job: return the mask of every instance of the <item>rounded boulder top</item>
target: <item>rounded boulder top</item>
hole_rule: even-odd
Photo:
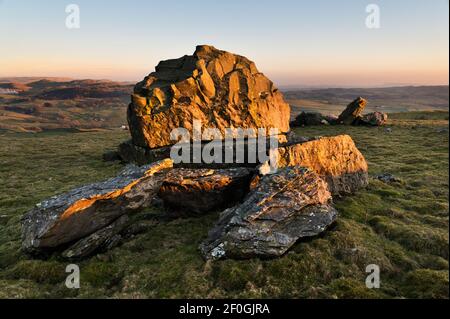
[[[152,73],[145,77],[143,81],[136,84],[128,110],[128,120],[133,143],[139,147],[156,148],[171,145],[178,142],[170,139],[170,134],[173,129],[180,128],[185,128],[192,134],[194,120],[200,121],[202,128],[217,128],[223,135],[227,128],[257,129],[264,128],[268,133],[270,128],[277,128],[280,133],[289,132],[290,107],[284,100],[282,94],[264,74],[258,71],[255,63],[245,57],[220,50],[208,45],[201,45],[196,47],[194,54],[159,62]]]

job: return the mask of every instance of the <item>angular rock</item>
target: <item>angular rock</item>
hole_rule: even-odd
[[[126,226],[129,219],[128,215],[123,215],[112,223],[104,228],[103,228],[80,240],[70,247],[63,252],[62,256],[69,259],[78,259],[87,257],[98,251],[102,249],[110,249],[118,243],[123,237],[119,234]]]
[[[275,87],[273,83],[258,70],[253,62],[244,57],[219,50],[211,46],[204,45],[197,47],[193,55],[160,62],[153,72],[135,86],[134,93],[128,109],[128,121],[134,145],[151,149],[171,145],[177,142],[170,139],[170,132],[176,128],[186,128],[192,135],[193,129],[193,120],[200,120],[203,128],[217,128],[224,136],[226,128],[278,128],[280,133],[289,131],[290,106],[284,102],[281,92]]]
[[[363,111],[367,103],[367,101],[361,97],[359,97],[356,99],[348,105],[344,111],[340,114],[337,120],[337,123],[340,124],[350,125],[353,124],[360,118]]]
[[[162,170],[172,167],[172,161],[168,159],[143,167],[127,166],[118,176],[103,182],[87,185],[48,199],[36,205],[37,206],[22,217],[22,246],[26,251],[31,252],[42,249],[57,247],[85,237],[107,226],[121,216],[140,209],[149,206],[153,198],[157,193],[165,175]]]
[[[378,112],[379,111],[371,113],[366,114],[360,118],[360,120],[361,124],[373,126],[381,126],[387,123],[388,116],[386,113]]]
[[[168,173],[162,185],[158,194],[160,198],[164,201],[165,205],[180,212],[191,212],[201,214],[212,212],[213,210],[226,208],[231,206],[238,201],[242,200],[249,190],[251,180],[254,170],[246,168],[215,169],[189,169],[177,168]]]
[[[275,174],[258,177],[252,183],[252,190],[246,197],[243,203],[223,211],[215,227],[209,232],[208,237],[199,247],[205,259],[267,257],[275,257],[283,255],[298,239],[317,235],[326,229],[338,217],[335,209],[329,205],[331,197],[326,184],[317,174],[307,168],[295,167],[287,167],[278,170]]]
[[[357,148],[350,136],[346,135],[341,135],[333,137],[325,137],[298,143],[289,144],[278,148],[278,167],[294,166],[297,165],[309,168],[318,174],[327,182],[330,192],[334,195],[342,195],[354,193],[355,191],[368,185],[368,166],[364,157]]]

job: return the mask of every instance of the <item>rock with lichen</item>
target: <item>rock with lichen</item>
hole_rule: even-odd
[[[256,64],[245,57],[220,50],[208,45],[197,46],[193,55],[186,55],[177,59],[162,61],[156,66],[155,71],[136,84],[128,110],[128,120],[133,144],[140,147],[152,149],[174,144],[176,141],[171,139],[170,134],[173,129],[180,128],[188,129],[192,136],[194,120],[201,121],[202,128],[217,128],[225,137],[225,130],[229,128],[265,128],[268,132],[270,128],[277,128],[280,133],[289,132],[290,107],[283,99],[282,94],[267,77],[257,69]]]
[[[331,197],[326,184],[316,173],[310,169],[298,167],[287,167],[280,169],[274,174],[256,177],[252,184],[252,189],[243,202],[222,212],[220,217],[214,228],[209,232],[208,237],[199,247],[205,259],[267,257],[277,257],[282,255],[301,238],[314,236],[322,232],[337,219],[337,211],[330,205]]]

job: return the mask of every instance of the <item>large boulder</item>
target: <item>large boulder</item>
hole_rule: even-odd
[[[22,231],[23,247],[26,251],[31,252],[57,247],[83,238],[107,226],[123,215],[149,206],[160,187],[165,176],[164,169],[171,168],[173,164],[171,160],[167,159],[140,168],[130,164],[117,176],[103,182],[86,185],[63,194],[43,201],[22,217]]]
[[[358,121],[367,103],[367,101],[361,97],[359,97],[356,99],[348,105],[344,111],[340,114],[337,120],[338,125],[339,124],[343,124],[348,125],[355,124],[356,121]]]
[[[209,213],[214,210],[227,208],[239,201],[248,193],[251,179],[253,175],[253,170],[247,168],[213,169],[189,169],[177,168],[168,173],[161,187],[158,195],[164,202],[166,206],[181,213],[196,213],[200,214]]]
[[[326,229],[338,217],[335,209],[329,205],[331,197],[326,184],[317,174],[307,168],[295,167],[287,167],[279,170],[274,174],[257,177],[252,183],[252,189],[245,199],[243,203],[222,212],[219,220],[214,228],[209,232],[208,237],[199,247],[205,259],[267,257],[277,257],[285,253],[298,239],[317,235]]]
[[[309,140],[297,141],[295,137],[293,138],[294,142],[283,145],[278,148],[278,167],[282,167],[298,165],[309,168],[321,176],[327,182],[330,192],[334,195],[342,195],[354,193],[355,191],[368,185],[368,165],[363,155],[357,148],[351,137],[347,135],[338,135],[340,136],[318,138]]]
[[[202,128],[218,128],[224,137],[226,128],[267,128],[278,128],[280,133],[289,131],[290,106],[283,100],[281,92],[275,87],[273,83],[258,70],[253,62],[242,56],[219,50],[211,46],[203,45],[197,47],[193,55],[187,55],[177,59],[162,61],[156,66],[155,71],[136,84],[128,110],[128,120],[133,143],[137,146],[152,149],[170,145],[176,142],[170,139],[170,132],[176,128],[186,128],[192,135],[194,119],[202,122]]]

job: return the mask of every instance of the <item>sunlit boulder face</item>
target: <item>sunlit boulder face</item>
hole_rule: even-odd
[[[193,129],[193,120],[200,120],[203,128],[218,128],[224,136],[226,128],[277,128],[281,134],[289,131],[290,106],[283,100],[282,94],[264,74],[258,71],[255,63],[242,56],[219,50],[211,46],[203,45],[197,47],[193,55],[187,55],[177,59],[162,61],[156,66],[155,71],[136,84],[128,110],[128,118],[133,144],[140,147],[155,148],[174,144],[176,141],[170,139],[170,132],[176,128],[185,128],[192,133]]]

